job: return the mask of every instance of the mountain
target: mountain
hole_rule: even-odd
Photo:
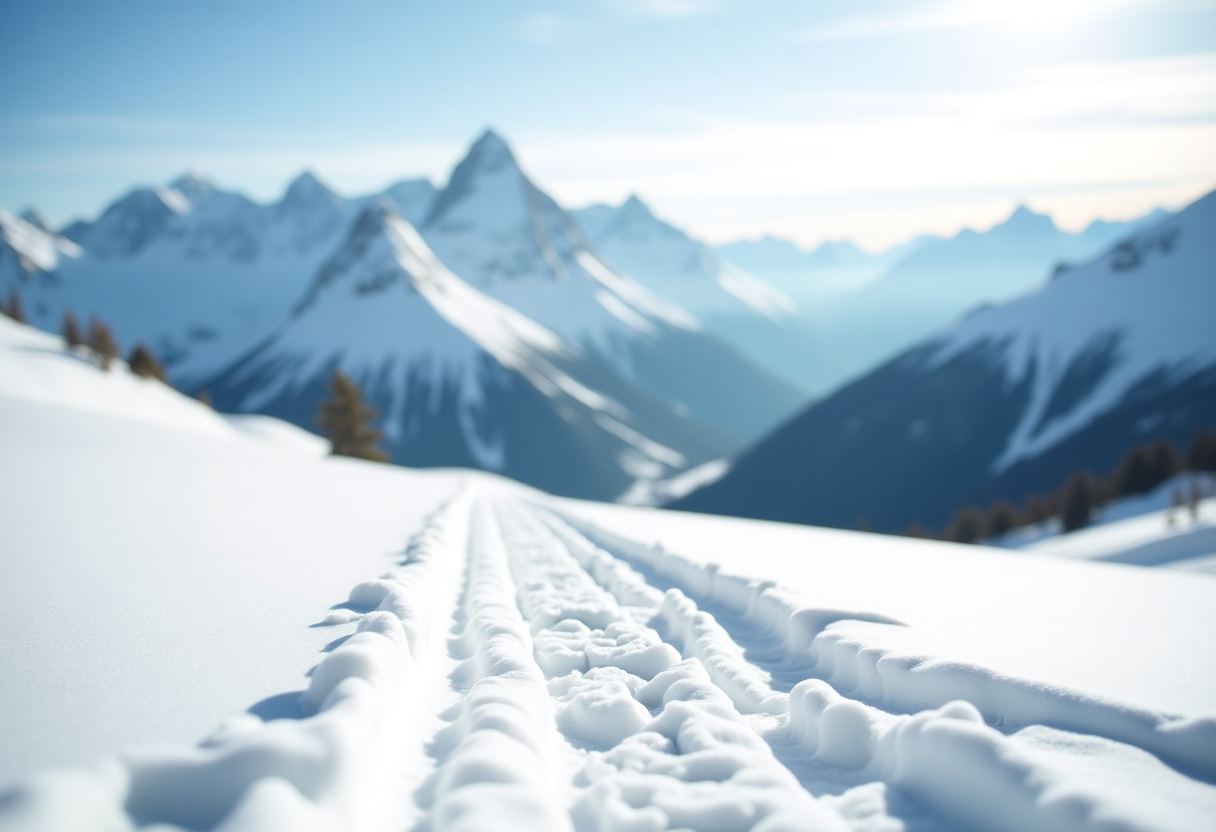
[[[455,169],[424,223],[418,229],[441,262],[471,285],[550,330],[585,354],[587,359],[696,418],[746,439],[755,438],[789,415],[806,400],[804,394],[750,362],[713,335],[696,316],[608,265],[593,249],[573,217],[533,183],[521,169],[506,142],[494,132],[486,130]]]
[[[95,221],[74,223],[59,236],[31,220],[4,215],[5,243],[0,250],[0,289],[17,286],[40,327],[56,330],[66,309],[109,321],[126,346],[144,340],[164,358],[174,381],[185,391],[207,390],[232,410],[275,412],[309,428],[331,372],[341,365],[368,388],[368,396],[382,410],[390,448],[398,462],[420,465],[476,465],[563,493],[612,498],[645,479],[659,479],[733,452],[796,410],[803,394],[766,373],[705,330],[699,319],[602,263],[569,215],[522,172],[505,140],[489,130],[474,145],[441,191],[424,178],[399,182],[380,195],[344,200],[308,172],[292,182],[279,202],[264,206],[188,174],[162,188],[136,189],[110,205]],[[485,333],[417,289],[435,284],[460,294],[490,327]],[[539,442],[546,433],[562,441]]]
[[[1128,447],[1165,436],[1183,445],[1197,429],[1216,424],[1216,343],[1211,320],[1216,304],[1216,192],[1152,228],[1137,233],[1087,265],[1059,270],[1046,287],[1016,300],[980,310],[807,409],[745,453],[725,477],[673,504],[683,509],[851,528],[862,517],[879,530],[902,531],[913,521],[940,527],[958,506],[1002,498],[1017,501],[1053,489],[1074,470],[1109,471]]]
[[[0,286],[14,285],[22,292],[32,322],[45,330],[57,330],[65,310],[72,307],[79,316],[98,315],[111,324],[126,347],[139,340],[150,344],[166,362],[175,381],[184,386],[216,370],[257,343],[284,318],[308,286],[312,275],[340,240],[358,204],[338,197],[312,174],[306,172],[291,183],[278,203],[262,206],[237,193],[223,191],[195,175],[185,175],[163,188],[137,188],[111,204],[94,222],[74,222],[59,236],[23,221],[4,223],[38,239],[42,251],[56,250],[56,257],[31,260],[38,268],[22,271],[5,265],[19,249],[6,229],[7,246],[0,246]]]
[[[382,412],[386,446],[395,462],[422,467],[459,465],[495,471],[556,493],[608,499],[619,495],[639,479],[655,479],[720,456],[738,445],[734,437],[689,419],[586,358],[581,348],[460,279],[439,261],[416,230],[385,201],[364,207],[339,250],[326,262],[289,320],[261,345],[205,384],[219,408],[266,413],[309,425],[334,369],[340,368],[361,385],[368,400]]]
[[[42,289],[45,285],[55,282],[49,275],[55,272],[63,261],[80,257],[82,252],[76,243],[54,232],[41,216],[31,210],[18,217],[0,208],[0,279],[6,292],[13,289],[25,292]]]
[[[693,313],[706,330],[791,386],[800,387],[799,368],[806,346],[796,320],[799,304],[769,283],[724,260],[715,250],[655,215],[635,194],[618,206],[594,205],[572,212],[596,253],[607,265]]]
[[[779,320],[793,314],[798,309],[792,300],[765,282],[723,260],[712,248],[657,217],[639,197],[632,195],[619,206],[595,205],[572,212],[599,254],[611,265],[704,320],[748,314]]]
[[[948,239],[923,235],[878,255],[869,255],[846,243],[827,243],[808,253],[789,242],[769,238],[756,242],[733,243],[718,249],[726,257],[766,279],[797,300],[801,311],[797,321],[805,344],[796,383],[819,396],[862,374],[980,305],[1005,301],[1043,284],[1058,264],[1090,260],[1126,235],[1163,219],[1166,212],[1156,211],[1135,222],[1094,222],[1078,235],[1058,229],[1050,217],[1020,206],[1004,221],[983,232],[966,229]]]

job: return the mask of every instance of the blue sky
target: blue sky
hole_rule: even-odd
[[[164,182],[187,168],[260,199],[274,199],[293,175],[308,167],[343,194],[366,192],[413,174],[442,181],[469,142],[488,124],[503,132],[538,182],[569,206],[638,193],[667,218],[715,242],[770,232],[808,243],[845,236],[875,248],[921,233],[990,225],[1022,201],[1075,228],[1095,217],[1131,217],[1159,204],[1178,206],[1216,186],[1216,0],[915,0],[814,3],[803,0],[573,0],[566,2],[334,0],[125,0],[80,2],[0,0],[0,205],[13,211],[35,204],[56,221],[92,214],[132,185]]]

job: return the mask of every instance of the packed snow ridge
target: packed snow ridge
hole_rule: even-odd
[[[905,828],[883,808],[898,792],[921,806],[924,829],[1191,830],[1210,828],[1216,802],[1216,718],[1179,717],[1003,674],[979,666],[876,647],[871,628],[900,628],[902,623],[873,611],[817,608],[775,582],[749,579],[611,533],[551,498],[479,479],[441,506],[415,535],[395,568],[355,586],[320,626],[357,625],[316,667],[296,702],[300,718],[263,721],[250,713],[231,720],[195,749],[136,752],[91,770],[55,771],[36,776],[0,799],[0,827],[39,830],[135,828],[349,830],[396,828],[439,830],[832,830]],[[436,715],[425,707],[440,687],[450,691]],[[1147,789],[1119,788],[1129,773],[1143,775]]]

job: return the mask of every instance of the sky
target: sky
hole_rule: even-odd
[[[639,194],[663,217],[713,243],[772,234],[810,245],[845,237],[875,250],[915,236],[991,226],[1021,204],[1052,214],[1063,228],[1079,229],[1095,218],[1128,219],[1158,206],[1178,208],[1216,186],[1216,0],[573,0],[550,2],[375,0],[0,0],[0,207],[16,212],[35,205],[56,223],[94,215],[132,186],[165,183],[187,169],[261,200],[276,200],[292,177],[307,168],[345,196],[372,192],[402,178],[426,175],[441,185],[470,142],[487,126],[503,134],[537,183],[570,208]]]

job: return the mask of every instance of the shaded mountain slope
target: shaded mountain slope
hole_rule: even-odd
[[[1062,271],[1042,290],[1003,305],[984,309],[806,410],[748,451],[725,477],[673,505],[684,509],[847,527],[864,518],[879,530],[901,531],[914,521],[939,526],[962,504],[1001,498],[1020,500],[1031,492],[1052,490],[1066,474],[1081,467],[1105,472],[1129,446],[1163,436],[1183,444],[1197,428],[1216,424],[1216,336],[1210,322],[1216,301],[1216,195],[1208,195],[1176,216],[1121,243],[1091,264]]]

